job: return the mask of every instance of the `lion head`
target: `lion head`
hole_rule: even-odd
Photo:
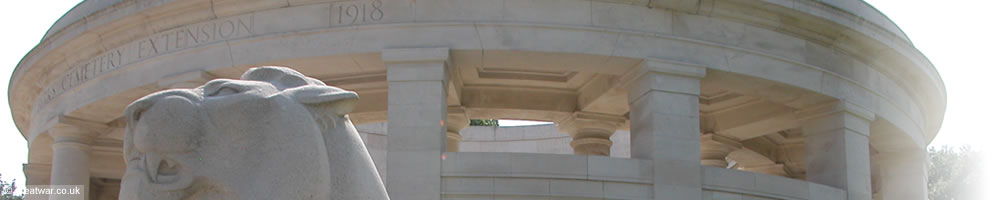
[[[120,198],[127,199],[388,199],[373,163],[357,132],[346,115],[353,107],[358,98],[356,93],[333,87],[288,68],[280,67],[258,67],[246,71],[239,80],[215,79],[193,89],[174,89],[162,91],[140,98],[126,108],[127,127],[124,148],[127,170],[123,180]]]

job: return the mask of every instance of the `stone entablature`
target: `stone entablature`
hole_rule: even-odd
[[[156,56],[184,49],[251,35],[252,18],[248,15],[214,20],[185,26],[168,30],[109,50],[105,53],[70,68],[67,73],[44,88],[34,105],[46,105],[53,98],[91,80],[124,66]]]
[[[870,5],[863,1],[851,0],[787,0],[785,1],[764,1],[802,12],[813,11],[822,11],[832,14],[819,16],[843,24],[861,23],[854,21],[848,21],[840,18],[833,13],[842,13],[856,16],[901,38],[908,42],[909,40],[901,30],[893,22]],[[110,14],[101,12],[102,10],[112,7],[121,2],[120,0],[91,0],[82,2],[61,18],[49,29],[53,30],[46,33],[45,38],[52,36],[59,31],[92,15],[100,15],[121,16],[130,12]],[[700,6],[696,0],[679,1],[671,6],[670,1],[658,0],[651,1],[647,0],[605,0],[605,2],[635,5],[645,5],[658,8],[668,8],[687,11],[700,11],[704,8],[711,8],[711,5]],[[130,10],[134,11],[147,9],[159,5],[159,3],[139,3],[134,5],[120,6],[121,7],[130,7],[122,10]],[[297,5],[321,2],[325,0],[290,0],[284,5]],[[272,6],[277,7],[284,6],[278,1],[262,2],[257,8]],[[94,24],[108,23],[106,21],[90,19],[89,23]],[[235,13],[231,9],[217,11],[223,13]],[[224,7],[224,2],[219,4]]]
[[[214,9],[202,10],[199,3],[182,1],[157,4],[138,2],[119,4],[109,4],[105,1],[86,1],[79,7],[80,11],[74,11],[54,26],[50,34],[42,44],[27,56],[15,73],[12,83],[14,89],[11,94],[17,93],[19,97],[11,100],[15,113],[38,112],[46,113],[51,111],[38,111],[40,107],[60,93],[74,87],[74,83],[81,83],[79,76],[83,76],[83,80],[93,80],[88,74],[100,74],[101,70],[82,72],[64,71],[68,67],[89,66],[85,63],[102,63],[106,66],[122,64],[112,61],[117,59],[119,49],[114,49],[115,43],[133,43],[140,44],[144,43],[141,38],[157,38],[146,34],[170,35],[171,30],[176,30],[175,26],[189,24],[193,22],[195,27],[203,20],[218,17],[224,24],[229,17],[235,17],[242,19],[255,17],[259,18],[259,26],[254,27],[253,35],[262,36],[291,31],[312,30],[321,27],[336,27],[343,22],[342,16],[344,12],[345,6],[350,10],[358,6],[365,7],[378,5],[380,12],[366,11],[368,18],[361,20],[366,24],[398,24],[404,22],[414,22],[455,21],[474,21],[491,23],[495,22],[516,23],[530,22],[534,24],[549,24],[582,25],[656,33],[666,33],[676,35],[686,35],[682,32],[678,32],[680,26],[676,24],[667,27],[659,26],[645,26],[641,24],[618,23],[606,24],[601,19],[614,20],[606,22],[617,22],[616,18],[633,18],[642,16],[616,16],[612,15],[600,16],[592,12],[580,13],[581,18],[598,20],[577,20],[573,18],[559,18],[555,17],[547,19],[518,18],[508,14],[520,12],[562,12],[573,13],[572,6],[558,10],[544,10],[544,6],[539,6],[540,10],[534,11],[530,9],[520,10],[514,2],[506,3],[502,6],[510,5],[492,16],[488,11],[477,17],[470,18],[457,14],[439,16],[422,14],[420,10],[393,10],[394,6],[404,6],[411,7],[415,5],[396,5],[363,1],[328,4],[324,4],[320,1],[301,2],[261,3],[236,7],[230,4],[222,4],[214,5]],[[855,69],[843,69],[842,63],[818,63],[809,59],[807,54],[804,60],[796,61],[795,55],[787,56],[788,52],[772,52],[773,50],[763,49],[747,46],[746,48],[771,52],[764,55],[781,57],[780,62],[784,59],[791,59],[793,65],[807,65],[817,66],[831,71],[842,79],[849,80],[846,87],[854,87],[865,88],[860,90],[876,91],[885,95],[894,95],[887,98],[901,112],[911,116],[910,123],[887,117],[898,126],[905,126],[912,131],[917,131],[929,133],[937,129],[937,125],[924,123],[924,121],[940,121],[939,115],[932,114],[924,115],[920,113],[941,113],[939,108],[928,107],[927,105],[937,105],[933,102],[923,103],[916,103],[925,98],[914,98],[908,102],[902,102],[896,97],[915,96],[928,96],[935,97],[944,95],[921,95],[925,91],[932,91],[923,86],[917,86],[925,89],[904,89],[908,84],[885,84],[877,74],[886,72],[901,73],[910,70],[888,69],[879,69],[873,72],[861,72]],[[859,1],[834,1],[826,2],[796,1],[775,4],[791,10],[806,10],[827,13],[847,12],[867,20],[860,22],[851,22],[843,20],[831,20],[843,24],[858,23],[854,25],[847,25],[847,30],[862,31],[865,24],[873,24],[883,28],[872,30],[890,30],[899,31],[883,20],[884,16],[874,15],[869,6]],[[293,25],[278,26],[268,23],[266,17],[274,17],[281,12],[294,12],[306,17],[312,12],[329,13],[338,12],[337,17],[331,17],[317,20],[323,24],[304,22]],[[37,77],[37,75],[21,75],[34,69],[31,65],[56,66],[49,69],[41,70],[49,73],[44,76],[53,78],[29,79],[46,82],[49,87],[43,87],[34,92],[28,91],[21,91],[29,87],[16,87],[22,77]],[[929,79],[937,80],[929,63],[909,46],[905,45],[888,45],[912,62],[918,64],[917,69],[929,69]],[[711,14],[730,20],[740,21],[739,16],[727,16],[725,9],[738,5],[723,1],[718,1],[711,4],[701,5],[713,8]],[[680,13],[676,16],[664,16],[655,12],[670,12],[667,11],[646,12],[651,16],[660,15],[676,23],[692,20],[706,20],[719,22],[709,22],[717,25],[728,26],[736,25],[713,19],[697,19],[699,15],[686,16]],[[587,6],[595,8],[586,10],[607,11],[612,14],[620,12],[624,13],[639,6],[616,5],[616,3],[596,3],[596,8],[588,2]],[[61,59],[48,57],[43,59],[37,54],[50,54],[51,51],[73,51],[74,56],[68,56]],[[158,16],[184,15],[189,16],[185,18],[165,17],[160,21],[156,18],[150,20],[134,19],[139,17],[133,15],[141,11],[147,15]],[[712,42],[729,43],[723,38],[717,38],[713,39],[711,35],[700,35],[689,30],[689,36]],[[22,114],[16,114],[17,123],[21,129],[28,129],[26,116]],[[921,76],[908,76],[904,78],[900,77],[884,78],[895,82],[912,79],[922,80]],[[92,40],[93,36],[98,36],[119,33],[129,33],[118,37],[111,38],[103,37],[99,40]],[[138,29],[126,27],[132,23],[145,23],[154,25]],[[893,61],[889,60],[862,62],[855,61],[851,64],[876,63],[894,63],[902,60]],[[861,42],[865,44],[894,44],[892,39],[876,39],[879,43]],[[822,49],[819,44],[828,43],[821,41],[815,41],[815,45],[806,45],[807,49]],[[425,7],[429,10],[440,9],[437,13],[454,13],[444,8],[431,7]],[[110,9],[100,12],[89,12],[83,10],[93,10],[101,5]],[[28,102],[37,102],[30,109],[20,98],[33,99]],[[936,83],[940,89],[940,81],[915,81],[911,84]],[[851,46],[839,46],[836,48],[848,48],[847,52],[865,52],[865,50],[850,50]],[[880,68],[895,66],[887,64],[876,64],[871,67]],[[841,19],[834,15],[816,15],[829,19]],[[330,5],[328,9],[316,10],[317,5]],[[50,117],[33,115],[36,119],[44,121]],[[84,19],[78,16],[88,16],[86,19],[67,24],[73,19]],[[250,11],[270,9],[271,12],[261,12],[245,13]],[[501,1],[485,1],[479,6],[486,6],[493,5],[485,2],[503,2]],[[769,23],[750,23],[756,26],[769,26]],[[744,31],[759,31],[751,27],[743,27]],[[898,41],[906,42],[905,38],[897,34]],[[885,35],[874,32],[862,35]],[[104,47],[100,49],[88,48],[96,45]],[[655,2],[646,2],[650,5],[662,5]],[[782,14],[783,10],[768,10]],[[71,109],[58,104],[59,109]],[[923,139],[928,140],[933,135],[926,135]],[[823,7],[832,4],[834,9]],[[818,37],[805,36],[805,38],[814,39]],[[564,5],[575,5],[569,1]],[[245,24],[248,29],[253,24]],[[894,56],[884,56],[881,58],[889,58]],[[242,65],[237,62],[230,65]],[[93,15],[82,13],[94,13]],[[232,47],[227,43],[226,47]],[[99,66],[95,64],[92,68]],[[890,87],[885,89],[879,87]],[[879,106],[869,106],[874,108]],[[95,55],[90,57],[86,55]]]

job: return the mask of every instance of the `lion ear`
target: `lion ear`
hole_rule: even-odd
[[[290,89],[292,98],[303,104],[314,106],[317,106],[321,109],[326,109],[326,112],[332,112],[338,115],[344,115],[352,111],[359,97],[357,93],[330,86],[308,85]]]

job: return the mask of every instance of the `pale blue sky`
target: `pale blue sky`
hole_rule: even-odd
[[[990,127],[1000,119],[1000,105],[991,101],[1000,99],[1000,95],[996,91],[1000,84],[1000,66],[996,60],[1000,53],[996,48],[1000,46],[1000,10],[1000,1],[990,0],[869,0],[871,4],[893,19],[907,34],[916,46],[935,64],[944,80],[948,91],[948,106],[942,129],[931,145],[944,145],[969,144],[988,153],[985,155],[997,155],[1000,151],[993,143],[999,139],[997,127]],[[9,76],[21,57],[35,45],[53,22],[80,0],[24,0],[20,1],[5,1],[0,10],[1,24],[8,30],[2,32],[0,51],[0,80],[9,80]],[[17,179],[20,184],[24,179],[20,165],[26,161],[27,152],[26,143],[14,126],[10,116],[6,97],[0,100],[0,135],[0,172],[5,180]],[[999,174],[986,169],[985,180],[1000,180]],[[987,169],[1000,167],[996,159],[989,159],[985,161]],[[7,93],[6,82],[2,82],[2,95]],[[990,196],[983,199],[1000,199],[1000,196]],[[995,181],[984,185],[998,186]]]

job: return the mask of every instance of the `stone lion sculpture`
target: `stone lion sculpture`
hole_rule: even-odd
[[[372,160],[356,130],[346,114],[351,111],[358,98],[356,93],[327,85],[291,69],[282,67],[257,67],[244,72],[240,80],[216,79],[194,89],[171,89],[148,95],[134,102],[126,108],[127,126],[124,147],[127,171],[123,179],[120,199],[162,200],[193,199],[366,199],[387,200],[388,196]]]

